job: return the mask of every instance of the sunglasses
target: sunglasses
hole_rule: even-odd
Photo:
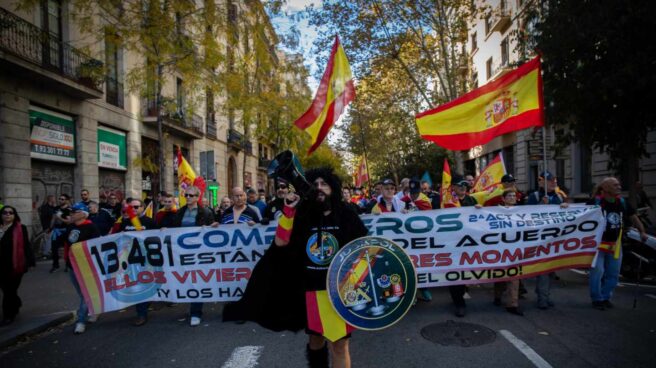
[[[60,201],[64,201],[67,199],[65,198],[59,198]]]
[[[280,186],[278,186],[277,189],[286,189],[289,187],[282,185]]]
[[[15,215],[15,212],[11,211],[2,211],[2,215]]]
[[[131,206],[135,209],[138,209],[143,206],[137,205],[133,205],[135,206]]]
[[[192,197],[196,197],[199,195],[193,194],[185,194],[184,197],[188,198]]]

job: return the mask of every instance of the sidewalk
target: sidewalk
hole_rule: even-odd
[[[24,337],[36,334],[44,331],[51,327],[67,321],[73,317],[73,311],[77,309],[78,299],[74,289],[69,279],[69,274],[63,271],[63,264],[58,272],[50,274],[51,260],[37,262],[37,266],[24,275],[18,294],[22,300],[22,307],[14,323],[4,327],[0,327],[0,349],[3,349],[15,343]]]

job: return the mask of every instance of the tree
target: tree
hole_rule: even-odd
[[[547,0],[537,10],[542,17],[535,16],[535,27],[529,27],[524,36],[524,45],[535,45],[542,56],[544,75],[544,94],[547,122],[554,127],[564,146],[572,142],[579,142],[584,146],[596,148],[610,155],[609,166],[617,172],[623,170],[630,186],[637,180],[639,157],[647,157],[646,146],[648,133],[656,127],[656,112],[648,102],[647,96],[651,96],[656,82],[653,59],[656,52],[656,45],[652,42],[632,42],[656,31],[656,21],[653,16],[656,7],[653,2],[629,2],[618,0],[593,1],[587,0]]]
[[[410,1],[394,0],[325,1],[321,8],[308,8],[310,23],[320,28],[319,38],[314,45],[319,66],[323,64],[335,33],[339,34],[358,82],[356,86],[357,98],[352,107],[351,117],[345,121],[345,137],[343,144],[348,147],[356,154],[362,154],[364,150],[363,136],[371,153],[367,156],[376,175],[408,175],[404,168],[412,168],[422,170],[412,175],[418,175],[441,164],[423,161],[430,157],[439,160],[444,154],[443,150],[433,145],[422,142],[418,135],[414,121],[415,114],[426,109],[454,99],[466,91],[467,85],[466,71],[467,61],[464,48],[467,38],[467,25],[474,13],[472,2],[463,0],[437,1],[427,0]],[[385,152],[379,152],[381,148],[390,148]]]

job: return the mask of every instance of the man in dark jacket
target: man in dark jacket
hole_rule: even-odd
[[[89,215],[88,219],[94,223],[100,232],[101,236],[107,235],[111,229],[114,223],[114,221],[109,213],[110,212],[99,210],[99,206],[97,202],[91,200],[88,207],[89,211]]]
[[[184,227],[205,226],[209,225],[215,227],[219,225],[214,219],[211,209],[204,207],[198,205],[199,198],[201,193],[200,189],[194,186],[186,187],[184,196],[187,203],[176,212],[172,227]],[[203,303],[191,303],[189,312],[190,316],[190,326],[195,327],[200,325],[202,316]]]
[[[289,192],[289,188],[287,182],[278,178],[276,186],[276,197],[268,203],[262,215],[262,222],[277,220],[281,213],[284,206],[284,199]]]

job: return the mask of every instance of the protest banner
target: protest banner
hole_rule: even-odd
[[[417,271],[418,287],[430,287],[490,282],[529,277],[564,268],[583,268],[591,265],[605,225],[605,220],[599,207],[574,204],[565,210],[555,206],[536,206],[472,208],[466,207],[427,211],[361,216],[371,236],[387,238],[399,244],[409,255]],[[117,310],[144,301],[199,302],[234,301],[241,297],[254,267],[274,239],[276,223],[265,225],[222,225],[216,228],[200,227],[119,233],[75,244],[71,249],[73,267],[92,314]]]

